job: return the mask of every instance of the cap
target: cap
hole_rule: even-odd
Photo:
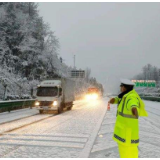
[[[134,86],[135,84],[135,83],[128,79],[120,79],[120,80],[122,84]]]

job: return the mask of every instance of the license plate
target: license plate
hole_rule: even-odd
[[[48,110],[48,107],[43,107],[44,110]]]

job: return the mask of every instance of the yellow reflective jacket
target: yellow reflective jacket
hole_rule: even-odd
[[[138,115],[141,116],[148,116],[147,112],[145,111],[145,107],[144,103],[141,99],[138,94],[134,89],[123,96],[123,98],[121,99],[117,97],[116,96],[114,104],[118,104],[117,115],[115,126],[114,130],[113,139],[117,142],[124,145],[138,145],[139,143],[139,129],[138,120],[132,113],[132,107],[136,107],[138,111]]]

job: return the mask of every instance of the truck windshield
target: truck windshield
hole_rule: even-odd
[[[48,97],[49,96],[50,97],[59,95],[58,94],[58,88],[56,87],[40,87],[38,88],[37,89],[37,96],[43,96]]]

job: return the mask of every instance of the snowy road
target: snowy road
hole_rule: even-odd
[[[0,157],[84,157],[89,156],[92,147],[98,131],[106,111],[106,100],[101,101],[97,101],[96,103],[88,103],[81,101],[76,101],[72,111],[67,111],[62,114],[58,115],[51,115],[45,114],[41,115],[37,115],[22,120],[28,124],[28,120],[34,118],[38,116],[40,117],[45,116],[50,116],[45,119],[35,123],[25,126],[15,130],[11,131],[0,136]],[[0,125],[0,126],[4,125],[6,126],[0,127],[3,128],[7,126],[12,126],[17,124],[15,120],[12,124],[12,125],[8,123]]]
[[[95,103],[88,103],[84,101],[76,101],[72,111],[66,111],[62,114],[58,115],[44,114],[40,115],[36,113],[36,110],[26,110],[26,113],[30,112],[30,117],[23,118],[9,123],[0,124],[1,131],[2,135],[0,137],[0,157],[20,157],[24,158],[31,157],[36,158],[40,157],[44,158],[49,157],[62,157],[66,158],[75,157],[119,157],[117,145],[112,139],[113,130],[115,121],[116,105],[111,105],[111,111],[106,111],[107,98],[102,100]],[[160,103],[156,102],[145,101],[146,107],[150,117],[144,118],[140,118],[140,157],[160,157],[160,152],[159,154],[160,146]],[[9,127],[13,129],[13,131],[3,132],[8,130]],[[25,111],[21,111],[25,116]],[[13,115],[16,117],[16,111]],[[2,119],[4,120],[5,114]]]
[[[38,110],[34,108],[33,109],[27,108],[26,109],[22,109],[9,112],[11,113],[7,112],[0,113],[0,124],[8,122],[15,120],[21,119],[24,118],[35,115],[36,114],[38,114]]]

